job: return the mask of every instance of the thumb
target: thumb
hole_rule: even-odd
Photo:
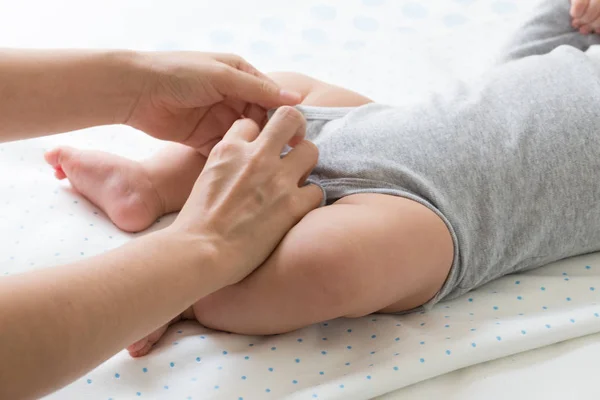
[[[265,77],[257,76],[251,74],[228,66],[227,73],[221,75],[220,79],[215,82],[218,90],[223,95],[237,100],[241,100],[250,103],[257,104],[266,109],[274,108],[285,105],[296,105],[302,101],[302,96],[298,93],[281,89],[277,84]]]
[[[313,183],[309,183],[300,189],[299,187],[299,204],[301,208],[300,213],[302,217],[311,211],[321,206],[325,205],[325,199],[326,199],[324,190],[318,185]]]

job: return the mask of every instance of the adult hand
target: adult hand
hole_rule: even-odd
[[[307,141],[296,142],[304,135],[305,122],[300,112],[291,107],[281,107],[261,132],[257,124],[248,118],[237,121],[212,152],[184,208],[170,227],[133,240],[119,248],[73,264],[0,278],[0,390],[0,399],[37,398],[70,382],[98,365],[121,349],[160,327],[204,296],[242,279],[265,260],[288,230],[307,213],[318,205],[322,198],[321,190],[314,185],[304,186],[304,178],[317,162],[317,149]],[[299,143],[282,159],[280,153],[288,141]]]
[[[236,120],[243,116],[250,118],[262,127],[266,121],[266,109],[287,105],[295,105],[301,101],[301,96],[296,93],[285,91],[239,56],[228,54],[217,54],[194,52],[154,52],[142,54],[141,69],[146,72],[142,90],[125,123],[159,139],[179,142],[198,149],[203,155],[208,156],[209,152]]]
[[[211,244],[226,282],[232,284],[242,279],[265,260],[290,228],[294,225],[307,213],[319,205],[323,195],[321,189],[314,185],[303,185],[306,178],[317,162],[318,152],[314,144],[300,139],[304,136],[306,122],[301,113],[292,107],[283,107],[278,109],[262,131],[256,123],[250,119],[237,120],[224,137],[214,148],[187,202],[171,228],[189,235],[198,236],[203,244]],[[285,157],[279,156],[287,143],[300,141]]]
[[[570,13],[571,13],[573,27],[579,30],[581,34],[600,33],[600,0],[572,0]]]

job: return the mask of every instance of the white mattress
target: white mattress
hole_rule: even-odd
[[[544,383],[548,396],[575,392],[572,385],[557,378],[577,376],[577,398],[596,398],[599,390],[593,385],[588,354],[600,355],[597,335],[514,356],[518,353],[600,331],[600,255],[588,255],[518,276],[506,277],[460,299],[437,306],[431,313],[402,316],[373,316],[355,320],[339,319],[275,337],[247,337],[211,332],[190,321],[174,326],[150,356],[135,361],[122,352],[49,399],[209,398],[242,399],[362,399],[388,394],[386,398],[495,398],[538,393],[543,377],[556,377],[552,383]],[[413,101],[454,80],[479,74],[486,68],[499,46],[533,3],[528,0],[430,0],[423,2],[407,0],[285,1],[127,1],[82,2],[66,0],[49,2],[0,2],[0,46],[39,47],[125,47],[149,50],[205,50],[238,52],[263,70],[295,70],[365,93],[377,101],[397,104]],[[0,228],[0,276],[84,258],[121,244],[135,236],[121,233],[96,209],[52,176],[52,171],[43,164],[42,151],[58,144],[101,149],[136,158],[147,157],[162,144],[125,127],[103,127],[55,137],[2,145],[0,149]],[[153,229],[166,226],[173,218],[163,218]]]

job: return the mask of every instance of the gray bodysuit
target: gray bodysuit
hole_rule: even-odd
[[[567,257],[600,250],[600,46],[590,46],[600,41],[598,35],[582,36],[570,27],[569,0],[545,0],[537,10],[536,16],[519,31],[514,42],[505,53],[506,59],[478,82],[458,85],[455,91],[409,107],[394,107],[378,104],[370,104],[355,108],[299,107],[308,120],[308,138],[320,148],[320,160],[310,179],[324,189],[329,204],[342,197],[358,193],[382,193],[410,198],[428,207],[445,221],[453,237],[455,254],[452,269],[442,289],[428,305],[457,296],[500,276],[537,267]]]

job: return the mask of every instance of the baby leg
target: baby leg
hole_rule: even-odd
[[[428,301],[443,285],[453,259],[453,246],[451,237],[443,221],[426,207],[407,199],[379,194],[361,194],[346,197],[329,206],[311,212],[289,232],[266,262],[247,278],[198,301],[193,307],[182,314],[183,318],[196,318],[203,324],[212,328],[246,334],[268,334],[281,333],[324,320],[344,316],[355,317],[378,311],[393,312],[412,309]],[[295,73],[277,73],[270,76],[277,82],[303,94],[303,104],[321,106],[359,106],[372,101],[359,94]],[[144,356],[165,331],[166,326],[128,347],[133,356]]]
[[[445,280],[453,259],[453,246],[450,234],[442,220],[427,208],[413,201],[398,197],[376,194],[361,194],[346,197],[329,206],[313,211],[289,232],[268,260],[252,274],[238,284],[225,288],[197,302],[193,307],[193,312],[200,323],[212,328],[246,334],[272,334],[286,332],[314,323],[343,316],[356,317],[379,311],[394,312],[412,309],[425,303],[435,295]],[[297,74],[280,73],[271,75],[275,80],[305,95],[304,104],[322,106],[359,106],[371,101],[365,96]]]
[[[126,231],[134,232],[143,230],[150,226],[158,217],[181,209],[204,165],[206,159],[194,150],[183,145],[169,144],[155,156],[148,160],[141,162],[134,161],[105,152],[81,150],[64,147],[52,150],[46,154],[46,161],[55,168],[55,176],[60,179],[68,178],[74,188],[90,201],[103,210],[118,227]]]
[[[505,62],[530,56],[547,54],[561,45],[568,45],[586,51],[591,45],[600,44],[600,35],[583,35],[576,29],[572,25],[569,0],[541,0],[531,16],[515,33],[502,53],[500,62]]]
[[[408,310],[422,305],[434,296],[444,283],[453,259],[453,247],[451,237],[443,221],[423,205],[403,198],[377,194],[358,194],[341,199],[333,205],[313,211],[289,232],[268,260],[250,276],[235,285],[227,287],[197,302],[193,307],[194,314],[203,326],[244,334],[274,334],[286,332],[314,323],[339,317],[357,317],[378,311],[393,312]]]
[[[187,199],[191,190],[207,159],[191,148],[176,144],[170,144],[155,156],[141,163],[103,152],[78,150],[66,147],[55,149],[46,154],[46,161],[55,168],[57,179],[68,178],[74,188],[90,201],[104,211],[116,226],[126,231],[135,232],[146,229],[159,217],[167,213],[179,211]],[[304,104],[328,106],[351,106],[365,103],[371,101],[363,96],[316,80],[299,74],[287,73],[273,74],[273,78],[289,85],[290,89],[300,91],[305,99]]]

